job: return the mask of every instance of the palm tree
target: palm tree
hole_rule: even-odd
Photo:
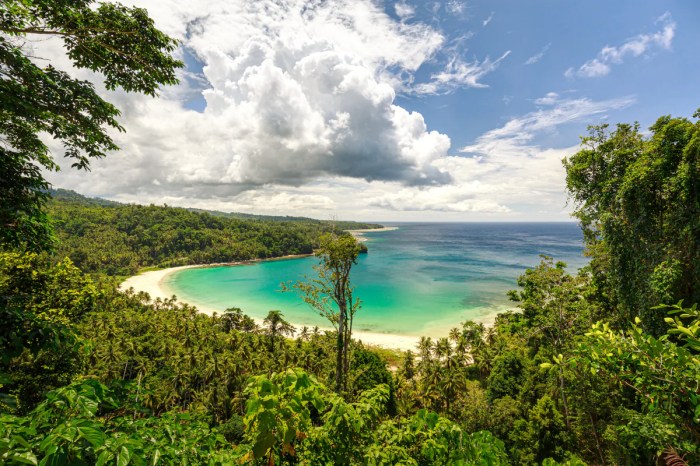
[[[286,335],[292,336],[295,332],[295,328],[283,318],[282,312],[278,310],[270,310],[264,321],[265,329],[265,333],[270,339],[270,352],[274,353],[275,343],[278,337]]]

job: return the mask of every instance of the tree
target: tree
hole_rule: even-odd
[[[650,127],[651,136],[647,138],[640,133],[639,125],[619,124],[612,133],[607,125],[590,127],[588,136],[582,139],[581,150],[565,161],[568,194],[576,207],[574,214],[581,222],[588,251],[592,257],[591,268],[599,299],[608,307],[617,309],[617,325],[622,328],[636,317],[640,317],[642,327],[658,337],[665,332],[664,313],[654,306],[661,304],[673,304],[681,300],[690,303],[700,302],[700,123],[664,115]],[[693,116],[700,118],[700,111]]]
[[[54,265],[43,255],[32,253],[0,252],[0,412],[4,405],[12,407],[19,401],[19,408],[24,409],[58,382],[71,377],[78,368],[81,355],[79,339],[76,334],[75,324],[98,305],[100,293],[90,277],[81,273],[68,259]],[[7,384],[19,400],[8,397],[2,384]],[[16,364],[15,358],[23,355],[23,364]]]
[[[277,310],[270,310],[263,322],[265,326],[265,332],[270,339],[270,351],[274,353],[275,344],[280,335],[294,335],[295,331],[295,327],[285,320],[281,311]]]
[[[353,297],[354,288],[351,283],[350,276],[351,268],[356,262],[361,249],[358,243],[351,235],[324,234],[320,239],[320,247],[316,253],[321,259],[321,263],[314,267],[317,273],[317,278],[306,282],[300,281],[292,286],[300,293],[303,300],[313,307],[337,329],[336,354],[335,388],[338,393],[347,392],[347,377],[349,370],[349,351],[352,332],[353,319],[356,312],[360,307],[360,300]]]
[[[627,331],[614,331],[607,323],[597,323],[580,343],[573,362],[601,377],[635,393],[640,409],[620,409],[621,424],[617,429],[622,442],[626,443],[628,462],[652,462],[660,457],[664,451],[679,451],[688,456],[688,464],[694,464],[700,461],[700,395],[697,390],[700,377],[700,312],[695,304],[687,309],[679,304],[672,306],[666,321],[670,328],[667,334],[657,339],[641,329],[639,317]]]
[[[51,249],[53,241],[51,228],[44,211],[49,186],[40,169],[57,170],[58,166],[41,135],[47,134],[65,147],[65,156],[73,160],[73,168],[88,170],[91,160],[105,156],[106,152],[119,149],[107,132],[108,128],[124,131],[117,121],[120,111],[100,96],[91,83],[76,79],[50,65],[41,67],[30,53],[29,42],[37,37],[55,37],[61,39],[73,66],[102,74],[107,90],[121,89],[155,96],[159,85],[177,84],[175,70],[183,64],[169,55],[178,46],[176,41],[158,30],[144,9],[126,7],[117,3],[97,3],[92,0],[5,0],[0,5],[0,181],[0,245],[18,246],[23,245],[33,250]]]

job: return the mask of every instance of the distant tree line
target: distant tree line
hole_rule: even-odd
[[[57,257],[68,257],[84,272],[121,276],[134,275],[140,268],[150,266],[165,267],[196,264],[221,263],[243,260],[273,258],[287,255],[310,254],[317,248],[322,234],[331,232],[344,235],[344,229],[376,228],[381,225],[352,222],[321,221],[307,218],[279,220],[278,216],[271,219],[262,216],[239,218],[232,214],[214,213],[162,206],[125,204],[87,198],[68,191],[56,190],[48,204],[48,210],[58,242],[56,253]]]

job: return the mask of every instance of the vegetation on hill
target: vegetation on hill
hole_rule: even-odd
[[[89,199],[66,190],[57,190],[48,204],[48,210],[58,242],[57,257],[68,257],[84,272],[121,276],[133,275],[142,267],[150,266],[165,267],[196,264],[219,263],[313,253],[319,246],[321,234],[332,232],[343,234],[342,229],[376,228],[380,226],[366,223],[322,221],[304,218],[280,221],[262,216],[247,218],[212,214],[204,211],[194,212],[187,209],[162,206],[127,205],[99,199]]]

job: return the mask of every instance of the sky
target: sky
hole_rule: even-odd
[[[700,104],[698,81],[700,74],[700,3],[695,0],[592,0],[582,1],[540,0],[386,1],[354,0],[130,0],[122,3],[146,8],[158,27],[181,42],[176,55],[186,63],[177,86],[162,89],[158,98],[104,90],[92,72],[71,69],[58,41],[42,40],[33,44],[39,54],[81,78],[94,81],[102,94],[121,109],[120,122],[127,132],[113,135],[121,150],[94,162],[89,173],[68,167],[46,176],[55,186],[122,202],[147,203],[251,213],[375,221],[568,221],[573,206],[567,203],[562,159],[576,152],[588,125],[638,121],[645,130],[661,115],[691,117]]]

